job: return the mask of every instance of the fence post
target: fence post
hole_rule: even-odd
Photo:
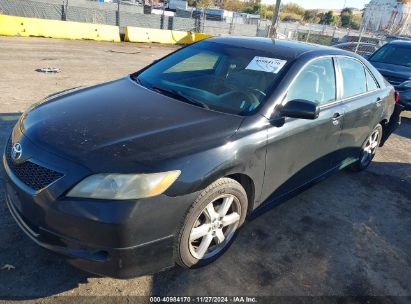
[[[67,20],[67,16],[68,2],[70,0],[63,0],[62,9],[61,18],[64,22],[65,21]]]
[[[311,31],[311,22],[309,25],[308,34],[307,32],[306,42],[310,41],[309,40],[309,38]]]
[[[300,23],[298,23],[296,29],[295,28],[295,33],[293,35],[293,39],[294,39],[298,41],[299,41],[299,31]]]
[[[204,33],[205,31],[206,15],[206,10],[207,9],[203,8],[203,14],[202,27],[202,31],[200,32]]]
[[[230,25],[229,28],[229,35],[232,35],[233,34],[234,20],[234,15],[231,19]]]
[[[118,3],[117,7],[116,16],[116,25],[119,26],[120,26],[120,1],[122,0],[117,0],[117,5]]]

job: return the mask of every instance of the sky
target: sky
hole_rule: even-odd
[[[345,0],[282,0],[282,4],[291,3],[296,3],[300,5],[306,9],[343,9]],[[346,0],[346,6],[349,7],[359,8],[362,9],[364,5],[370,2],[370,0]],[[263,3],[270,4],[275,4],[276,0],[262,0]]]

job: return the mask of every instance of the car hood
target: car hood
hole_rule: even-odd
[[[399,81],[403,80],[404,81],[410,79],[411,79],[411,68],[409,67],[403,66],[384,63],[370,61],[371,64],[385,77],[393,77],[399,79]]]
[[[242,121],[242,117],[208,110],[173,99],[140,86],[127,76],[118,80],[91,87],[53,95],[24,114],[20,121],[20,128],[24,135],[34,143],[47,151],[80,163],[95,171],[135,171],[133,164],[138,166],[143,170],[147,170],[155,164],[180,156],[186,155],[222,144],[235,133]]]

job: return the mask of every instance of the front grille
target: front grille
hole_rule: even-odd
[[[49,185],[53,182],[62,177],[64,174],[41,166],[34,163],[30,161],[26,161],[20,164],[15,164],[11,157],[11,151],[12,147],[11,140],[9,140],[6,151],[6,158],[8,165],[10,169],[17,178],[29,187],[37,191],[43,189]]]

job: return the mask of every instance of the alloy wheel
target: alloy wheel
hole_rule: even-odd
[[[377,129],[373,131],[373,132],[369,137],[363,148],[361,160],[361,164],[365,166],[371,161],[376,152],[376,150],[379,144],[380,131]]]
[[[233,195],[229,194],[225,194],[218,197],[208,204],[202,211],[196,220],[190,232],[189,241],[189,248],[191,255],[197,259],[207,259],[212,257],[219,253],[230,241],[238,227],[241,216],[241,205],[237,198]]]

